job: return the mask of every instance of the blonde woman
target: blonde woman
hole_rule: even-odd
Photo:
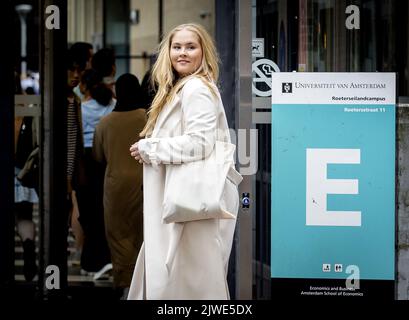
[[[213,150],[217,141],[230,142],[227,122],[222,102],[216,85],[218,78],[218,56],[211,37],[199,24],[183,24],[173,29],[161,43],[157,60],[152,71],[152,78],[158,89],[148,113],[148,121],[140,136],[145,137],[130,147],[131,156],[144,165],[144,243],[139,253],[134,272],[128,299],[230,299],[226,278],[236,219],[209,219],[179,223],[162,223],[162,215],[167,166],[180,164],[203,159]],[[223,199],[228,210],[236,215],[238,210],[238,192],[235,184],[229,184],[230,188],[225,191]]]

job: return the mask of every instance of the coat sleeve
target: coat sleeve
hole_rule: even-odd
[[[164,164],[177,164],[199,160],[205,158],[210,154],[214,147],[216,138],[217,116],[217,108],[216,101],[208,88],[203,84],[197,86],[193,86],[188,82],[183,90],[182,95],[181,107],[183,116],[182,121],[183,134],[179,136],[159,138],[149,138],[140,140],[138,146],[141,156],[145,162],[155,164],[163,163]]]

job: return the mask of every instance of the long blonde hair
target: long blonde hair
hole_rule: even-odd
[[[190,23],[180,25],[171,30],[159,45],[158,57],[153,67],[151,75],[152,86],[157,87],[157,91],[150,108],[148,112],[148,119],[146,124],[140,135],[142,137],[151,135],[159,115],[165,105],[174,99],[176,94],[181,90],[186,81],[193,77],[200,77],[209,88],[212,94],[216,96],[216,91],[213,84],[217,83],[219,75],[219,58],[215,46],[211,37],[205,29],[201,25]],[[201,64],[197,70],[192,74],[180,79],[177,73],[173,68],[170,56],[170,50],[173,37],[178,31],[185,30],[195,33],[198,37],[202,50],[202,59]]]

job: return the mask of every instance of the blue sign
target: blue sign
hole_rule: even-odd
[[[357,273],[360,280],[394,280],[395,271],[395,73],[277,73],[273,75],[272,102],[272,178],[271,231],[271,277],[278,278],[348,279],[352,270]]]

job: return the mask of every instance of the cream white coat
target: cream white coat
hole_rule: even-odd
[[[176,98],[164,108],[159,116],[151,137],[140,141],[138,145],[142,158],[148,163],[144,163],[144,241],[138,257],[128,297],[130,299],[230,299],[226,279],[228,262],[231,249],[236,220],[218,219],[210,219],[190,222],[163,224],[162,219],[162,207],[165,181],[166,165],[197,160],[212,151],[216,141],[230,142],[227,120],[219,93],[216,87],[218,98],[214,97],[208,87],[198,77],[188,80]],[[237,187],[229,181],[227,191],[223,194],[227,210],[237,215],[239,202]],[[190,152],[201,149],[204,153]]]

